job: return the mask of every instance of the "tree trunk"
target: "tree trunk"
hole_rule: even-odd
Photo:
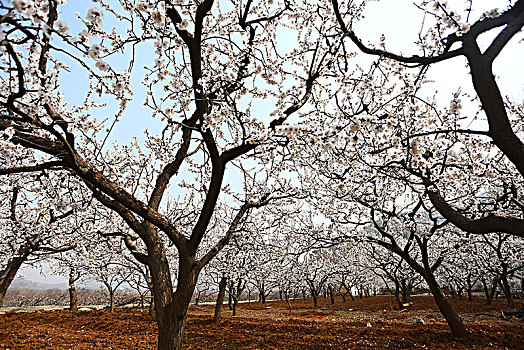
[[[186,321],[188,308],[191,302],[199,272],[194,266],[195,258],[182,250],[179,250],[179,259],[177,289],[173,293],[173,286],[168,261],[159,235],[154,235],[146,242],[149,257],[155,309],[155,316],[158,327],[158,339],[157,346],[159,350],[182,350],[182,337],[183,331]]]
[[[347,302],[346,301],[346,297],[344,293],[342,293],[342,288],[339,288],[338,291],[341,297],[342,297],[343,303]]]
[[[461,298],[462,300],[462,294],[463,288],[458,286],[457,285],[456,291],[457,289],[457,294],[460,300]]]
[[[238,297],[236,296],[233,297],[232,315],[232,316],[236,316],[237,312],[238,302]]]
[[[180,259],[177,289],[173,295],[172,302],[168,304],[164,304],[162,308],[156,307],[157,320],[159,332],[158,347],[159,350],[182,350],[183,331],[186,323],[188,309],[192,299],[199,272],[193,269],[192,258],[184,259]],[[158,306],[158,299],[154,301]]]
[[[434,275],[433,271],[435,268],[430,267],[427,256],[427,246],[423,243],[419,243],[419,247],[421,248],[424,267],[420,265],[414,260],[404,251],[397,247],[394,247],[394,252],[400,256],[416,271],[422,276],[428,285],[433,295],[435,301],[438,307],[448,324],[453,335],[457,337],[463,337],[467,335],[467,331],[460,318],[442,292]]]
[[[400,292],[400,285],[398,281],[395,281],[395,290],[394,295],[400,310],[402,310],[404,307],[402,299],[401,301]]]
[[[495,277],[492,282],[491,289],[491,290],[486,301],[486,305],[491,305],[492,301],[493,303],[493,299],[495,296],[496,291],[497,293],[497,287],[499,283],[500,277]]]
[[[328,288],[329,298],[330,296],[330,301],[331,305],[335,304],[333,289],[331,285]]]
[[[468,301],[473,301],[472,292],[472,287],[468,286],[467,291]]]
[[[515,306],[511,288],[508,281],[507,276],[503,276],[501,280],[501,285],[507,302],[508,308],[508,310],[515,310]]]
[[[3,304],[4,299],[7,291],[12,282],[16,275],[20,267],[30,254],[32,247],[30,243],[25,243],[19,247],[14,256],[10,258],[5,269],[0,272],[0,308]]]
[[[292,311],[292,307],[290,302],[289,297],[288,291],[285,291],[284,294],[285,300],[288,306],[289,313],[290,315]]]
[[[488,302],[490,294],[488,286],[486,281],[483,277],[481,280],[481,281],[485,295],[487,301],[486,304],[489,305]]]
[[[219,323],[221,319],[221,309],[224,302],[225,296],[225,291],[227,282],[227,278],[224,276],[220,279],[219,285],[219,289],[215,307],[214,315],[213,320],[214,323]]]
[[[456,295],[456,293],[455,289],[451,283],[450,282],[449,289],[450,287],[450,292],[453,299]]]
[[[228,295],[228,306],[229,310],[233,310],[233,303],[232,296],[234,289],[234,283],[235,282],[231,281]]]
[[[148,312],[149,316],[155,316],[155,303],[153,295],[152,294],[151,299],[149,304],[149,308]]]
[[[463,337],[467,335],[467,331],[460,318],[452,306],[445,297],[442,292],[432,272],[427,271],[423,276],[427,283],[433,295],[434,299],[442,314],[446,320],[450,328],[453,335],[457,337]]]
[[[69,310],[73,312],[79,311],[78,310],[78,300],[77,293],[75,285],[75,280],[73,276],[69,276],[69,306],[70,304]]]
[[[113,289],[112,288],[109,292],[110,300],[110,313],[114,313],[115,309],[114,297],[114,293],[115,293]]]
[[[314,293],[312,293],[313,300],[314,304],[314,307],[318,307],[318,298],[316,294]]]
[[[410,299],[411,292],[412,288],[412,284],[410,283],[406,283],[406,281],[404,279],[401,283],[400,288],[401,286],[401,294],[403,303],[405,304],[409,303]]]

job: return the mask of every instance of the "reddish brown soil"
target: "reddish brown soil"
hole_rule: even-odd
[[[190,349],[413,349],[524,349],[524,322],[515,319],[506,321],[494,317],[478,316],[474,319],[473,313],[489,313],[498,316],[505,307],[503,301],[496,300],[493,306],[486,307],[482,299],[471,301],[452,299],[452,303],[464,319],[470,334],[464,339],[453,338],[430,296],[414,296],[412,305],[405,311],[395,310],[395,300],[389,296],[379,296],[342,303],[339,299],[335,305],[329,305],[328,300],[320,299],[320,308],[312,308],[310,300],[292,300],[293,310],[290,315],[286,303],[279,301],[275,302],[243,304],[239,305],[239,315],[233,318],[225,305],[223,321],[218,325],[211,323],[213,305],[191,307],[185,334],[185,348]],[[11,313],[0,315],[0,349],[150,349],[156,346],[156,325],[153,319],[144,312],[137,310],[118,310],[114,315],[104,311],[88,311],[73,313],[66,311],[52,311],[29,313]]]

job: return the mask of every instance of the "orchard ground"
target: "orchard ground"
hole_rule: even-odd
[[[341,302],[337,297],[335,305],[330,305],[329,299],[320,298],[318,308],[313,308],[311,299],[290,300],[293,308],[290,314],[285,301],[270,301],[264,305],[259,302],[239,304],[238,316],[231,316],[228,307],[224,305],[222,323],[212,324],[213,305],[191,306],[184,341],[185,349],[385,349],[389,348],[422,349],[524,349],[524,322],[520,319],[503,319],[486,315],[500,316],[506,306],[504,300],[495,300],[492,306],[485,306],[485,299],[468,299],[449,298],[453,305],[462,316],[470,334],[464,339],[453,338],[431,296],[413,296],[411,305],[405,310],[398,310],[393,296],[378,296]],[[82,311],[74,313],[64,310],[27,313],[7,313],[0,316],[0,349],[155,349],[156,337],[156,322],[143,310],[117,310],[113,315],[106,311]]]

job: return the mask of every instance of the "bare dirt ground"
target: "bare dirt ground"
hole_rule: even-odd
[[[223,312],[225,319],[218,325],[211,323],[213,305],[191,306],[185,333],[185,349],[451,349],[524,349],[524,321],[516,319],[508,320],[484,316],[473,317],[474,313],[488,313],[499,317],[506,304],[501,300],[495,300],[493,306],[485,306],[482,298],[473,301],[450,299],[463,318],[470,333],[465,339],[454,338],[436,307],[431,296],[415,296],[407,311],[396,310],[396,304],[392,296],[379,296],[343,302],[339,299],[331,306],[328,299],[319,298],[319,308],[313,308],[311,299],[292,300],[293,310],[290,315],[285,302],[252,303],[239,305],[238,316],[232,317],[225,304]],[[27,313],[7,313],[0,316],[0,349],[155,349],[156,337],[156,326],[154,319],[141,310],[119,310],[112,314],[105,311],[84,311],[73,313],[64,310]]]

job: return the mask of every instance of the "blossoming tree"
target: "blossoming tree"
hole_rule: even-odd
[[[200,271],[229,241],[239,224],[251,209],[267,204],[276,194],[270,188],[281,170],[276,165],[287,156],[275,152],[285,144],[276,136],[281,125],[312,99],[316,81],[330,63],[338,43],[331,40],[316,42],[309,40],[322,31],[320,18],[307,16],[318,8],[318,4],[292,4],[287,1],[218,2],[213,0],[195,1],[96,1],[97,5],[78,17],[84,28],[78,32],[68,29],[78,23],[63,0],[36,1],[15,0],[0,3],[2,84],[0,95],[0,130],[12,153],[31,148],[39,153],[36,161],[8,165],[2,173],[31,173],[43,170],[63,169],[83,182],[98,201],[118,214],[133,232],[120,232],[127,241],[134,257],[150,268],[158,327],[158,348],[179,350],[188,307]],[[162,125],[157,132],[150,131],[129,145],[108,144],[112,131],[120,125],[137,126],[126,122],[126,109],[139,89],[145,91],[143,121],[154,120]],[[221,237],[205,252],[200,247],[220,203],[227,203],[227,209],[235,208]],[[66,69],[76,70],[77,76],[87,77],[86,96],[79,104],[69,104],[61,75]],[[294,49],[278,47],[279,28],[297,38]],[[134,62],[145,57],[148,61],[141,77],[142,87],[132,86],[138,73]],[[177,252],[176,287],[167,255],[175,248]],[[254,110],[257,104],[264,107],[261,113]],[[147,43],[154,44],[154,53],[149,50]]]

